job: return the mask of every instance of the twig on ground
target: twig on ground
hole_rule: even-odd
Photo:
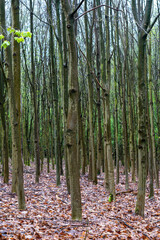
[[[109,217],[109,219],[112,219],[117,220],[121,223],[128,227],[129,228],[138,232],[142,234],[149,239],[151,239],[149,236],[141,231],[136,229],[128,224],[123,220],[121,218]]]

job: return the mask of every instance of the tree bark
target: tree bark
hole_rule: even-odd
[[[12,71],[9,69],[8,77],[10,78],[8,81],[9,88],[11,100],[10,98],[10,103],[12,134],[12,154],[13,168],[12,175],[13,173],[12,182],[12,191],[16,191],[18,195],[18,201],[19,209],[25,209],[25,197],[24,193],[23,172],[23,165],[21,155],[21,142],[20,121],[20,81],[21,83],[20,74],[20,45],[14,40],[13,39],[12,60]],[[19,1],[17,0],[13,0],[11,1],[12,13],[12,25],[14,29],[20,29],[19,14]],[[7,49],[6,60],[8,60],[9,65],[8,63],[9,68],[11,68],[11,64],[10,57],[12,57],[8,54],[9,50],[10,49]],[[13,71],[13,79],[12,77],[12,73]]]
[[[78,68],[77,55],[76,42],[74,28],[74,16],[71,12],[71,7],[68,1],[64,0],[61,0],[64,13],[65,13],[67,29],[68,42],[69,58],[69,74],[68,78],[69,82],[69,90],[68,88],[69,96],[69,103],[67,121],[66,141],[67,147],[69,165],[70,181],[71,200],[72,214],[72,219],[75,220],[82,220],[81,197],[80,188],[78,163],[77,154],[77,144],[76,140],[77,136],[78,112],[78,98],[79,94],[78,79]]]

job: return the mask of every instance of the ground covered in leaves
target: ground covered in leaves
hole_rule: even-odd
[[[68,196],[65,181],[65,177],[61,176],[61,184],[58,188],[56,185],[56,174],[54,169],[48,174],[45,169],[41,175],[39,184],[35,184],[34,167],[25,167],[24,172],[26,203],[26,211],[19,211],[17,208],[17,199],[16,195],[11,193],[11,179],[8,186],[3,183],[3,179],[0,175],[0,239],[43,239],[47,240],[58,239],[127,239],[153,239],[157,240],[160,239],[160,190],[155,189],[155,197],[152,199],[149,198],[149,183],[147,183],[147,189],[145,211],[145,217],[144,219],[134,214],[137,190],[137,183],[130,183],[128,192],[125,191],[125,177],[121,172],[120,182],[116,187],[116,202],[109,203],[108,200],[109,196],[103,185],[104,181],[104,175],[98,176],[98,184],[94,185],[88,181],[87,175],[81,177],[82,208],[83,212],[83,218],[82,222],[76,222],[71,220],[70,196]]]

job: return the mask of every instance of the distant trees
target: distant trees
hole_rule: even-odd
[[[19,195],[19,209],[25,209],[25,203],[23,181],[23,161],[26,166],[35,162],[35,180],[37,184],[46,160],[48,174],[52,165],[53,170],[56,165],[56,184],[60,184],[61,176],[65,168],[67,191],[71,194],[72,218],[80,220],[82,216],[80,186],[80,174],[87,174],[89,179],[95,184],[97,183],[97,175],[104,172],[105,177],[104,184],[110,195],[110,198],[115,200],[115,176],[117,185],[121,180],[120,167],[124,169],[126,189],[129,189],[130,181],[134,181],[138,176],[138,191],[136,207],[136,214],[144,216],[145,190],[147,176],[150,176],[150,196],[154,196],[155,180],[157,189],[159,185],[159,160],[160,149],[159,145],[160,123],[160,113],[159,108],[160,96],[158,90],[160,82],[159,67],[160,52],[159,45],[160,38],[159,1],[152,9],[152,1],[102,1],[98,0],[90,1],[69,1],[61,0],[34,1],[30,0],[24,1],[12,0],[8,5],[5,16],[5,1],[0,1],[0,19],[1,33],[7,38],[6,28],[12,23],[13,29],[29,30],[34,34],[31,39],[24,37],[23,44],[17,42],[14,37],[10,46],[5,49],[1,47],[0,76],[0,102],[1,126],[3,130],[2,139],[0,146],[3,165],[4,182],[8,183],[9,175],[9,157],[12,157],[12,190]],[[6,120],[10,119],[10,125]],[[5,41],[2,37],[1,43]]]

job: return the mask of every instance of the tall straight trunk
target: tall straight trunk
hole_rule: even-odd
[[[115,142],[116,158],[116,182],[118,185],[119,181],[119,155],[118,138],[118,89],[117,68],[116,64],[118,63],[118,59],[116,57],[116,53],[119,54],[119,33],[118,16],[118,12],[117,12],[115,20],[116,20],[116,25],[115,23],[116,29],[115,44],[114,48],[117,45],[116,51],[114,51],[114,76],[115,92]]]
[[[58,47],[59,65],[59,72],[60,72],[59,76],[61,93],[59,94],[58,89],[58,78],[57,81],[57,99],[59,104],[58,119],[59,123],[57,122],[58,123],[57,128],[58,126],[57,136],[56,134],[57,144],[57,148],[59,148],[58,153],[59,151],[59,155],[57,158],[57,159],[59,162],[59,171],[62,176],[63,174],[62,158],[61,155],[62,155],[61,148],[60,140],[61,138],[60,123],[62,122],[61,115],[61,110],[60,112],[61,106],[61,99],[59,95],[60,95],[63,99],[63,85],[64,77],[63,72],[64,74],[63,67],[63,59],[62,42],[61,26],[60,9],[60,0],[56,0],[55,3],[56,12],[57,20],[57,24],[58,42]],[[64,123],[64,117],[63,119],[63,125]],[[52,16],[52,12],[51,15]],[[50,18],[52,19],[52,17]]]
[[[100,43],[100,62],[101,70],[100,68],[102,82],[104,83],[106,80],[106,58],[105,43],[103,30],[102,21],[102,15],[101,8],[99,8],[98,11],[98,17],[99,27]],[[101,165],[104,172],[104,149],[103,142],[101,143],[102,145],[102,152]],[[97,5],[100,5],[100,0],[97,0]],[[106,182],[108,182],[108,177],[106,174]],[[104,107],[104,100],[103,102],[103,109]],[[108,174],[108,171],[105,173]],[[102,95],[104,94],[102,91]]]
[[[116,60],[116,56],[114,52],[114,83],[115,87],[114,85],[115,93],[115,109],[114,107],[115,111],[115,153],[116,157],[115,155],[116,163],[116,182],[118,185],[119,181],[119,154],[118,139],[118,101],[117,86],[117,73]]]
[[[9,164],[8,147],[8,139],[7,130],[5,114],[5,108],[4,103],[5,105],[4,87],[4,77],[1,70],[0,71],[0,110],[2,125],[2,157],[3,167],[4,183],[8,183],[9,179]]]
[[[150,108],[149,106],[150,111],[150,115],[151,131],[151,138],[152,150],[152,154],[154,170],[154,174],[156,182],[156,187],[159,188],[159,182],[158,171],[157,169],[158,167],[156,163],[156,155],[155,138],[154,125],[154,121],[153,104],[152,87],[152,74],[151,70],[152,68],[151,51],[151,35],[150,33],[149,44],[149,63],[148,67],[149,77],[149,92]]]
[[[56,182],[57,186],[60,185],[60,125],[59,116],[58,101],[58,88],[56,72],[55,65],[56,63],[54,55],[54,46],[53,37],[52,26],[50,26],[50,50],[51,64],[51,68],[52,72],[51,76],[53,84],[54,105],[54,126],[55,146],[55,150],[56,168]],[[52,20],[52,9],[51,0],[48,1],[49,10],[49,14]]]
[[[101,172],[102,153],[102,136],[101,119],[101,106],[100,91],[100,87],[97,82],[97,104],[98,120],[98,127],[97,146],[97,173],[100,174]],[[96,28],[95,26],[95,30],[96,46],[96,58],[97,74],[97,78],[100,83],[100,44],[98,38],[99,30],[99,26],[97,26]]]
[[[62,11],[62,18],[63,36],[63,50],[64,54],[63,61],[64,62],[63,69],[63,84],[64,88],[63,93],[63,102],[64,120],[64,152],[65,170],[66,181],[68,193],[70,193],[70,186],[69,175],[68,158],[67,153],[66,136],[67,123],[68,109],[68,67],[67,50],[67,46],[66,29],[66,23],[64,14]]]
[[[9,49],[7,49],[6,59],[8,64],[8,77],[10,78],[8,81],[9,88],[10,102],[11,119],[12,135],[12,157],[13,165],[12,176],[13,174],[12,181],[12,191],[15,192],[16,190],[18,197],[18,201],[19,209],[25,209],[25,197],[24,193],[23,172],[23,165],[21,155],[21,142],[20,121],[20,67],[20,45],[14,40],[13,39],[12,57],[13,55],[12,61],[12,72],[9,68],[11,68],[11,62],[9,53]],[[20,29],[19,14],[19,1],[17,0],[13,0],[11,1],[12,13],[12,25],[14,29]],[[12,77],[12,73],[13,71],[13,79]]]
[[[68,90],[69,96],[69,101],[67,121],[66,141],[67,147],[67,152],[69,165],[70,183],[71,199],[72,215],[72,219],[75,220],[80,220],[82,219],[81,196],[80,189],[79,174],[77,154],[77,141],[76,143],[77,135],[78,113],[78,98],[79,94],[78,77],[78,63],[77,56],[76,41],[74,27],[74,13],[71,13],[71,7],[68,0],[61,0],[64,13],[65,13],[67,29],[68,44],[69,56],[69,74],[68,78],[69,82],[69,86]]]
[[[34,31],[33,24],[33,11],[32,0],[30,0],[30,10],[31,8],[30,15],[30,30],[32,34],[31,43],[31,72],[32,90],[33,97],[34,115],[34,141],[35,155],[36,171],[36,175],[35,180],[38,184],[39,181],[40,171],[40,158],[39,141],[39,124],[38,113],[37,96],[37,90],[35,74],[34,54],[34,36],[33,29]]]
[[[145,67],[146,61],[145,63],[146,49],[146,43],[147,37],[146,32],[150,23],[152,4],[152,0],[150,0],[146,1],[146,4],[144,13],[142,21],[138,18],[136,2],[132,0],[132,11],[136,22],[137,20],[140,26],[142,24],[142,28],[138,27],[138,88],[139,92],[138,97],[139,102],[138,103],[138,162],[138,192],[137,197],[136,208],[135,210],[136,214],[140,215],[144,217],[145,198],[146,182],[146,166],[147,152],[146,145],[147,147],[146,128],[146,95],[147,87],[146,85],[147,81],[145,81],[145,73],[146,65]],[[141,13],[142,15],[142,10]]]
[[[128,100],[129,116],[129,150],[131,165],[131,169],[132,181],[135,181],[135,162],[134,145],[134,136],[133,119],[133,109],[131,95],[131,85],[129,77],[128,79]]]
[[[139,49],[138,60],[138,67],[139,65],[138,72],[138,83],[139,93],[138,100],[139,98],[138,108],[139,120],[138,141],[138,146],[139,144],[138,151],[138,192],[136,206],[136,214],[142,215],[143,217],[144,213],[145,199],[146,178],[147,173],[146,172],[146,150],[147,152],[146,146],[147,142],[146,141],[146,96],[146,84],[144,80],[144,66],[145,62],[144,57],[145,57],[146,39],[143,37],[141,31],[139,34],[138,45]]]
[[[128,25],[127,16],[126,18],[125,35],[125,46],[124,53],[125,51],[124,62],[124,66],[122,76],[122,101],[123,105],[122,109],[123,113],[122,112],[123,116],[122,118],[123,120],[123,151],[124,163],[125,169],[126,183],[126,188],[127,190],[129,186],[128,179],[128,174],[129,162],[128,141],[127,124],[127,119],[126,98],[126,83],[128,79],[128,58]]]
[[[88,94],[89,104],[88,108],[89,120],[89,134],[90,138],[89,145],[89,160],[90,166],[89,170],[91,171],[89,175],[89,176],[93,182],[94,183],[96,184],[97,182],[96,161],[95,154],[94,141],[94,137],[93,118],[93,91],[92,76],[90,70],[89,64],[92,65],[92,41],[93,23],[89,32],[88,27],[88,18],[86,14],[85,19],[85,27],[86,41],[87,61],[90,63],[87,65],[88,79]],[[85,1],[85,12],[87,9],[87,1]]]
[[[126,103],[125,94],[126,96],[125,91],[126,93],[125,84],[125,77],[123,74],[122,79],[122,94],[123,110],[122,109],[123,118],[122,116],[123,122],[123,157],[125,169],[125,182],[126,188],[127,190],[129,186],[127,185],[129,184],[128,181],[128,152],[127,150],[128,146],[127,131],[127,127],[126,110]],[[125,73],[125,70],[124,71]]]
[[[9,179],[9,165],[8,146],[8,139],[6,122],[5,111],[5,94],[4,90],[5,84],[5,80],[4,71],[2,66],[1,64],[0,73],[0,112],[2,124],[2,139],[3,137],[2,144],[2,151],[3,169],[4,179],[4,183],[8,183]],[[2,1],[0,3],[0,34],[2,34],[4,33],[5,25],[5,3],[6,2]],[[3,59],[4,61],[3,52],[2,50],[1,61],[0,59],[2,65]]]
[[[128,102],[129,118],[129,122],[128,120],[129,126],[129,151],[131,166],[131,170],[132,180],[134,183],[135,179],[135,168],[136,164],[135,153],[135,140],[134,133],[135,135],[134,124],[134,111],[133,98],[132,91],[131,91],[134,86],[135,79],[134,72],[134,61],[133,63],[134,55],[133,56],[134,48],[134,43],[133,41],[132,46],[131,57],[130,66],[129,65],[129,62],[128,64],[128,68],[129,66],[130,68],[130,72],[133,73],[127,78],[128,96]]]
[[[87,165],[86,161],[87,163],[86,158],[86,152],[85,137],[85,132],[83,131],[85,131],[84,127],[84,123],[82,122],[84,122],[81,116],[81,142],[82,156],[82,173],[84,176],[86,169],[86,163]]]
[[[150,87],[151,81],[150,83],[151,78],[150,74],[151,68],[150,70],[151,64],[151,55],[150,51],[152,50],[150,48],[151,46],[149,41],[149,53],[148,60],[149,60],[148,62],[149,68],[148,66],[149,70],[149,95],[147,90],[147,118],[146,116],[147,120],[147,130],[148,146],[148,160],[149,170],[150,186],[149,184],[150,188],[150,193],[149,197],[153,197],[154,195],[154,188],[153,183],[154,185],[153,168],[153,148],[151,134],[151,127],[150,110],[149,99],[151,102],[150,95]],[[147,83],[148,85],[148,80]],[[152,40],[148,40],[150,41]]]
[[[104,83],[104,90],[105,88],[104,97],[104,153],[105,173],[105,183],[109,185],[109,188],[110,194],[115,201],[115,192],[114,173],[114,163],[112,158],[112,154],[111,135],[111,125],[110,120],[111,122],[110,115],[110,90],[111,76],[111,72],[110,45],[110,34],[109,15],[109,10],[110,9],[106,8],[106,51],[107,67],[106,65],[107,73],[107,77],[105,82]],[[110,0],[106,0],[106,5],[108,6],[110,2],[108,1]],[[110,180],[109,181],[109,182],[106,181]],[[109,180],[108,178],[109,176]]]

